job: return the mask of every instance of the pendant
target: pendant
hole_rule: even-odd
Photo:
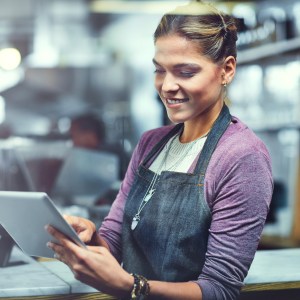
[[[137,215],[135,215],[132,221],[131,226],[131,230],[134,230],[138,224],[139,220],[140,222],[140,217]]]
[[[148,202],[151,198],[153,195],[155,191],[155,189],[150,189],[150,190],[143,201],[146,202]]]

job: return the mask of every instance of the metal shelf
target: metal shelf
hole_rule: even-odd
[[[237,60],[238,65],[250,64],[255,62],[281,54],[292,52],[296,50],[299,50],[299,55],[300,53],[300,37],[297,37],[292,39],[268,44],[255,47],[250,49],[238,51],[238,55]]]

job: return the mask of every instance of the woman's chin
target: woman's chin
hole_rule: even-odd
[[[187,120],[185,118],[181,118],[169,115],[168,116],[168,117],[170,121],[171,122],[175,124],[182,123],[183,123]]]

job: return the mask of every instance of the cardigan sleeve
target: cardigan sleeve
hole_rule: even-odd
[[[197,282],[201,288],[204,300],[236,299],[243,284],[244,279],[247,274],[255,254],[263,228],[269,208],[273,189],[273,183],[270,159],[264,145],[258,142],[253,146],[247,140],[247,135],[244,135],[245,143],[239,138],[239,145],[234,147],[230,145],[217,154],[207,172],[205,182],[205,189],[206,199],[211,209],[212,216],[205,263]]]

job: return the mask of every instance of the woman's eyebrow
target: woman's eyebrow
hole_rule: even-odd
[[[196,68],[198,69],[201,67],[197,64],[193,63],[180,63],[182,64],[178,64],[174,65],[174,67],[175,69],[180,68],[188,67],[192,68]]]
[[[180,69],[178,68],[188,67],[195,68],[199,69],[201,67],[197,64],[193,63],[179,63],[181,64],[177,64],[172,67],[175,69]],[[158,66],[162,66],[153,58],[152,60],[153,64],[157,65]]]

